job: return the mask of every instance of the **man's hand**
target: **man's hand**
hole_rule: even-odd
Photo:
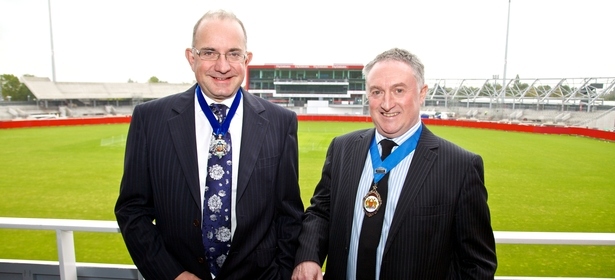
[[[322,268],[316,262],[310,261],[306,261],[301,263],[295,267],[292,276],[292,280],[323,280]]]
[[[175,280],[202,280],[199,278],[195,275],[189,272],[185,271],[180,274],[180,275],[175,278]]]

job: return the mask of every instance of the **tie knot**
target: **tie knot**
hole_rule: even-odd
[[[380,144],[382,148],[382,152],[381,159],[385,159],[391,152],[393,148],[394,147],[398,145],[393,141],[388,139],[384,139],[380,141]]]
[[[218,118],[219,122],[223,122],[223,121],[226,116],[227,106],[223,104],[219,104],[213,103],[210,106],[210,108],[215,116]]]

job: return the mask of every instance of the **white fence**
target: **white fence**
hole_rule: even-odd
[[[86,232],[96,232],[119,233],[119,227],[115,221],[78,220],[68,219],[12,218],[0,217],[0,228],[15,229],[44,230],[55,230],[58,252],[60,279],[65,280],[76,280],[79,265],[76,261],[75,256],[73,231]],[[615,246],[615,233],[557,232],[531,232],[509,231],[494,231],[495,239],[497,244],[540,244],[563,245],[600,245]],[[563,279],[568,280],[593,279],[591,278],[531,277],[497,276],[498,280]],[[118,269],[132,269],[137,276],[133,279],[142,279],[134,266],[114,265]],[[14,264],[28,261],[0,260],[1,263],[9,261]],[[593,278],[602,280],[615,278]],[[31,263],[42,263],[33,261]]]

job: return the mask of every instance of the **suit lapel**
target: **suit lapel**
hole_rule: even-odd
[[[179,101],[172,105],[173,116],[168,120],[168,127],[172,137],[175,150],[176,150],[181,167],[190,187],[190,191],[196,204],[200,207],[201,203],[200,192],[198,177],[198,167],[196,143],[194,98],[195,86],[180,95]]]
[[[266,135],[267,127],[269,125],[269,121],[260,115],[266,109],[251,94],[244,90],[242,95],[243,101],[244,112],[242,129],[241,152],[239,163],[238,179],[237,186],[237,202],[240,200],[247,187],[248,181],[253,171],[258,158],[258,155],[261,149],[259,148],[262,144]]]
[[[402,223],[411,207],[416,196],[423,186],[424,181],[435,161],[438,155],[437,153],[438,141],[436,137],[423,125],[423,129],[410,166],[399,198],[388,235],[384,253],[385,255],[390,246]]]

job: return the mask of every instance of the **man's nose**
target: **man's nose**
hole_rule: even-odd
[[[215,70],[219,72],[223,72],[224,73],[229,71],[230,69],[230,64],[227,59],[226,56],[226,54],[220,54],[220,55],[216,61],[215,66]]]
[[[387,111],[393,107],[395,103],[391,93],[387,92],[385,92],[383,98],[381,105],[381,109],[382,108]]]

